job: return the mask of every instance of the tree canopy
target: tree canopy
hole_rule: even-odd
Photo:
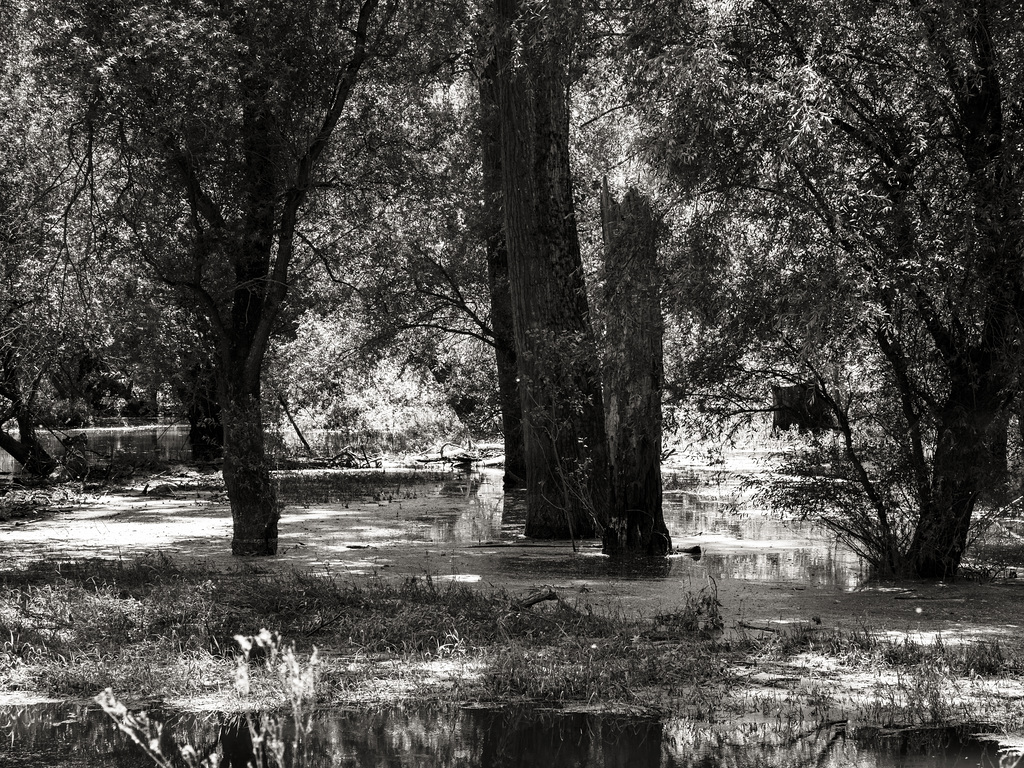
[[[172,392],[215,457],[221,446],[239,554],[273,554],[278,512],[264,441],[267,413],[299,411],[324,427],[382,422],[353,382],[379,393],[378,402],[431,404],[437,430],[457,419],[472,433],[505,429],[512,482],[526,482],[534,535],[606,534],[606,542],[659,538],[660,399],[708,438],[802,422],[770,416],[788,396],[792,412],[816,413],[812,434],[789,446],[789,470],[763,489],[773,507],[823,520],[881,571],[947,578],[959,569],[977,508],[1009,499],[1008,428],[1020,420],[1024,221],[1024,9],[1005,0],[756,0],[743,4],[640,0],[595,5],[569,0],[237,0],[37,1],[0,11],[0,280],[0,402],[6,423],[0,445],[42,475],[54,467],[32,430],[117,407],[143,412]]]
[[[1018,389],[1021,318],[1021,203],[1020,10],[1010,3],[763,3],[727,10],[681,13],[670,5],[647,8],[633,35],[638,92],[649,94],[647,148],[670,184],[686,192],[690,221],[681,249],[675,306],[692,321],[677,385],[714,401],[719,414],[756,410],[769,381],[819,384],[838,423],[840,438],[823,449],[833,474],[784,495],[790,506],[827,509],[826,518],[885,570],[946,577],[955,573],[963,553],[972,512],[980,496],[994,489],[992,447]]]

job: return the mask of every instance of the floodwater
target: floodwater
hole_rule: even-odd
[[[294,722],[268,723],[284,744],[282,766],[383,768],[416,766],[422,768],[515,768],[519,767],[628,768],[760,768],[800,766],[823,768],[922,768],[1015,766],[1019,758],[1000,754],[995,744],[972,736],[970,729],[878,730],[851,732],[845,724],[778,724],[752,723],[716,725],[676,719],[562,712],[519,707],[491,708],[454,708],[442,706],[409,706],[370,712],[344,711],[319,712],[310,721],[296,747]],[[0,766],[92,766],[96,768],[138,768],[154,764],[102,712],[84,705],[51,704],[0,709]],[[260,719],[211,713],[185,714],[151,712],[152,734],[158,733],[167,755],[173,743],[191,745],[201,757],[219,754],[222,766],[246,766],[254,757],[249,724],[260,730]]]
[[[582,544],[577,557],[566,559],[560,551],[548,564],[554,576],[576,577],[663,578],[691,571],[694,560],[699,561],[701,574],[719,580],[726,578],[744,581],[797,583],[813,587],[851,589],[864,581],[868,574],[865,566],[853,553],[836,544],[830,534],[806,522],[782,519],[751,508],[742,501],[737,477],[727,472],[684,468],[685,489],[665,492],[664,513],[675,548],[691,551],[661,564],[656,572],[610,571],[621,566],[599,556],[599,548]],[[462,503],[446,504],[444,512],[432,513],[421,521],[427,542],[462,546],[521,541],[526,511],[522,498],[502,491],[501,470],[486,469],[473,472],[455,472],[432,490],[433,495]],[[75,429],[71,432],[87,434],[90,461],[101,465],[118,453],[164,461],[187,461],[190,455],[185,424]],[[510,570],[533,569],[545,558],[541,546],[500,553],[499,557]],[[8,455],[0,451],[0,483],[18,473],[18,467]],[[48,448],[60,452],[55,434],[40,434]],[[331,445],[331,433],[315,433],[316,444]]]
[[[993,744],[972,737],[969,730],[855,731],[842,724],[764,722],[714,723],[609,714],[585,714],[526,708],[456,708],[436,705],[399,707],[372,712],[336,711],[318,713],[307,729],[298,753],[293,754],[294,725],[282,723],[287,766],[428,766],[468,768],[472,766],[684,767],[764,768],[798,766],[878,768],[968,766],[1017,768],[1019,758],[1000,755]],[[681,576],[698,571],[719,580],[796,583],[831,590],[849,590],[867,575],[858,559],[810,524],[786,520],[749,507],[730,473],[693,474],[683,489],[665,493],[665,517],[679,554],[662,562],[656,572],[613,571],[621,566],[601,556],[595,542],[581,542],[576,554],[523,541],[523,499],[503,493],[500,470],[454,472],[427,492],[444,502],[424,512],[411,542],[437,549],[474,547],[498,569],[608,581],[645,579],[659,592],[678,594]],[[21,707],[0,707],[0,766],[94,766],[101,768],[154,764],[98,710],[81,704],[51,704]],[[180,714],[152,713],[166,742],[191,743],[202,756],[245,748],[247,729],[236,719],[215,713]],[[89,447],[101,456],[120,450],[173,460],[187,457],[184,427],[153,427],[146,429],[89,430]],[[236,756],[221,767],[246,765]]]
[[[738,481],[717,470],[704,481],[699,471],[691,470],[694,480],[686,491],[667,491],[664,496],[663,511],[677,555],[660,565],[658,571],[607,573],[610,568],[630,568],[636,565],[615,563],[599,556],[599,547],[581,545],[579,556],[567,560],[561,551],[546,565],[563,577],[616,576],[624,578],[665,578],[691,568],[696,560],[702,572],[713,578],[765,582],[792,582],[812,587],[852,589],[868,578],[867,568],[854,553],[838,544],[828,532],[805,521],[791,520],[753,509],[743,500]],[[524,500],[513,492],[503,492],[501,470],[487,470],[455,475],[434,491],[440,496],[464,499],[464,505],[447,513],[430,516],[430,542],[456,544],[521,541],[525,518]],[[543,557],[542,545],[502,554],[508,566],[515,570],[517,557],[524,568],[534,568]]]
[[[122,425],[55,432],[40,430],[38,434],[41,444],[57,458],[64,454],[59,439],[85,433],[88,440],[85,449],[90,462],[98,464],[107,464],[113,456],[124,452],[138,458],[162,461],[189,461],[191,453],[187,438],[188,426],[181,424],[148,424],[128,427]],[[20,467],[7,452],[0,451],[0,483],[20,473]]]

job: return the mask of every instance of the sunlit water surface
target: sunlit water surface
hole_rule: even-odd
[[[492,767],[695,768],[760,768],[797,766],[879,768],[1001,765],[996,746],[971,737],[969,730],[938,729],[918,731],[848,733],[843,726],[707,725],[683,720],[556,712],[524,708],[451,708],[434,706],[397,708],[369,713],[349,711],[321,712],[313,718],[297,752],[293,750],[294,726],[284,723],[285,766],[385,768],[412,766],[446,768]],[[94,766],[98,768],[125,768],[152,765],[138,747],[117,730],[106,715],[84,705],[47,705],[0,709],[0,766]],[[245,766],[253,755],[246,722],[222,714],[180,715],[152,713],[162,724],[162,743],[191,744],[201,756],[219,755],[223,766]]]
[[[665,578],[693,570],[696,562],[701,573],[712,577],[771,582],[793,582],[813,587],[850,589],[863,582],[869,573],[860,559],[849,550],[837,544],[828,532],[807,522],[789,519],[751,508],[742,495],[738,479],[720,471],[704,474],[692,470],[693,484],[684,491],[666,491],[662,509],[677,553],[667,561],[637,571],[638,565],[615,563],[599,556],[599,546],[580,546],[580,556],[566,560],[562,554],[548,566],[562,571],[557,575],[579,577],[613,575],[625,578]],[[503,491],[501,470],[490,469],[455,475],[436,489],[438,496],[463,499],[463,504],[429,518],[431,542],[458,544],[521,540],[525,521],[525,502],[517,493]],[[511,568],[519,557],[524,568],[533,567],[544,558],[538,547],[502,555]]]
[[[677,575],[699,562],[700,572],[716,579],[727,578],[760,581],[790,581],[814,587],[853,588],[867,576],[866,568],[853,553],[836,544],[832,535],[806,522],[784,519],[749,508],[740,495],[738,478],[727,472],[684,469],[686,490],[666,491],[663,511],[675,546],[691,550],[646,572],[608,570],[622,567],[598,557],[593,547],[581,546],[580,557],[550,563],[567,576],[613,576],[625,578],[662,578]],[[452,471],[451,478],[435,486],[431,492],[450,501],[443,511],[424,519],[426,539],[436,543],[467,545],[521,540],[526,508],[520,496],[503,492],[500,468],[471,472]],[[190,458],[186,425],[167,425],[97,428],[71,431],[87,434],[89,459],[100,466],[119,453],[165,461],[186,461]],[[510,568],[531,568],[542,555],[535,551],[519,554],[502,554]],[[310,437],[319,446],[341,450],[343,435],[319,431]],[[0,482],[16,477],[20,469],[7,454],[0,452]],[[49,449],[61,453],[56,435],[44,432],[41,437]],[[699,556],[691,548],[700,547]]]

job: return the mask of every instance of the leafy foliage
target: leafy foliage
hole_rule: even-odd
[[[678,242],[674,305],[682,347],[675,376],[677,393],[697,398],[718,419],[762,413],[768,383],[814,381],[826,392],[839,426],[839,437],[811,461],[831,468],[822,479],[784,498],[854,538],[881,570],[951,576],[958,566],[975,500],[1000,482],[992,461],[992,438],[1018,388],[1017,346],[1022,292],[1018,264],[1021,243],[1022,119],[1014,94],[1021,92],[1019,21],[1011,4],[983,4],[973,15],[944,3],[767,3],[700,8],[642,4],[631,38],[638,92],[645,91],[646,151],[690,202]]]

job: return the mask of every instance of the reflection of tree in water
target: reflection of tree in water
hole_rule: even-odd
[[[706,724],[676,718],[663,722],[653,718],[533,710],[528,708],[471,709],[437,706],[414,706],[374,712],[343,711],[317,715],[304,743],[302,760],[291,760],[292,724],[283,722],[281,736],[286,745],[284,765],[293,768],[407,768],[414,765],[441,768],[531,768],[535,766],[616,768],[874,768],[998,765],[995,746],[962,739],[954,729],[927,729],[920,731],[863,731],[849,736],[843,724],[821,725],[770,723]],[[103,713],[80,706],[49,705],[23,708],[0,708],[0,736],[7,744],[0,754],[0,766],[139,768],[152,765]],[[222,757],[220,768],[242,768],[256,756],[244,715],[169,715],[163,722],[162,742],[193,745],[202,757],[217,751]]]
[[[49,768],[70,768],[80,766],[111,768],[152,768],[152,762],[128,737],[117,729],[110,717],[93,707],[82,704],[47,704],[22,707],[0,707],[0,738],[7,745],[0,755],[0,765],[37,766]],[[178,716],[161,717],[154,715],[154,722],[161,722],[160,742],[165,751],[172,752],[175,739],[185,737],[202,755],[205,744],[207,753],[216,747],[216,722],[209,723],[210,718],[188,717],[185,728],[179,727]]]
[[[511,709],[512,710],[469,713],[470,721],[476,720],[475,725],[467,730],[477,738],[474,752],[481,766],[507,767],[520,766],[603,766],[607,768],[661,766],[662,743],[660,722],[654,719],[634,718],[576,713],[540,713]]]
[[[526,511],[526,495],[523,489],[506,489],[501,503],[503,532],[506,538],[514,538],[521,535],[525,529]]]
[[[905,766],[932,768],[997,765],[996,748],[977,741],[965,740],[958,729],[952,728],[848,733],[844,723],[805,724],[753,723],[712,726],[674,719],[665,726],[664,745],[669,759],[664,765],[668,768],[898,768]]]
[[[661,765],[661,726],[656,720],[531,711],[515,708],[497,710],[467,709],[434,710],[418,708],[374,714],[352,714],[342,728],[335,719],[333,765],[371,768],[395,768],[413,765],[428,765],[446,768],[468,768],[473,765],[500,768],[547,766],[554,768],[574,766],[643,767]]]
[[[847,550],[837,547],[832,536],[820,528],[805,521],[781,519],[742,508],[733,502],[704,498],[692,493],[666,494],[665,509],[666,520],[673,538],[683,538],[699,534],[721,536],[746,542],[766,542],[741,552],[715,553],[713,546],[702,561],[702,566],[714,577],[761,581],[791,580],[813,585],[853,587],[860,583],[866,574],[858,558]],[[784,547],[771,552],[771,542],[786,542]]]
[[[836,586],[852,588],[861,582],[864,575],[859,569],[853,571],[847,558],[830,549],[819,550],[788,549],[774,552],[754,551],[724,554],[706,553],[701,561],[715,579],[726,577],[740,580],[761,581],[794,581],[815,586]]]
[[[503,526],[501,473],[491,470],[468,472],[459,472],[442,484],[437,492],[439,496],[462,500],[464,504],[452,507],[450,514],[438,515],[432,521],[431,541],[447,543],[472,543],[500,539]]]

